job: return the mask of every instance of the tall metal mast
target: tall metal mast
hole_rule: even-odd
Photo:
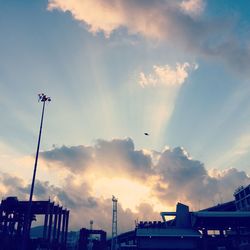
[[[112,235],[111,250],[116,250],[117,248],[117,205],[118,199],[113,196],[112,197],[113,208],[112,219]]]
[[[23,238],[22,249],[25,250],[28,248],[27,245],[30,233],[31,222],[32,214],[32,201],[34,189],[36,173],[37,169],[38,158],[39,154],[40,145],[42,130],[44,113],[45,109],[45,104],[48,100],[49,103],[51,100],[51,98],[42,93],[38,95],[38,101],[40,101],[43,103],[42,110],[41,120],[40,125],[38,141],[36,155],[34,166],[32,181],[30,193],[28,208],[27,213],[25,217],[23,234]]]

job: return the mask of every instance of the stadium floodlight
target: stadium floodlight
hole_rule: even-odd
[[[34,166],[32,181],[31,186],[29,201],[28,206],[27,214],[26,214],[24,222],[23,239],[22,249],[24,250],[28,249],[27,241],[28,241],[30,233],[30,229],[32,220],[31,221],[32,216],[31,211],[32,213],[32,201],[34,189],[36,173],[37,169],[38,158],[39,154],[40,145],[42,130],[43,122],[45,107],[46,102],[50,102],[51,100],[51,98],[47,96],[43,93],[39,94],[38,95],[38,102],[42,102],[43,104],[42,108],[42,112],[40,124],[39,134],[37,148],[35,161]]]

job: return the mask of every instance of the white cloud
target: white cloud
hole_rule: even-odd
[[[246,172],[232,168],[220,171],[221,170],[215,170],[208,172],[205,168],[202,162],[192,159],[187,152],[181,146],[173,149],[167,149],[162,152],[159,160],[155,168],[160,179],[155,187],[156,195],[163,201],[168,201],[172,200],[173,203],[180,201],[190,205],[192,208],[196,209],[200,206],[204,208],[213,205],[222,201],[220,200],[226,201],[233,200],[233,193],[238,186],[243,185],[247,185],[250,183],[250,179]]]
[[[86,23],[90,32],[95,33],[99,31],[103,31],[108,37],[112,31],[120,26],[124,24],[122,10],[119,5],[112,1],[87,0],[73,0],[69,1],[59,0],[50,0],[48,5],[48,9],[51,10],[55,9],[59,9],[63,11],[70,11],[75,19]]]
[[[130,33],[140,33],[147,37],[156,38],[162,38],[163,33],[165,36],[164,28],[171,29],[172,23],[172,13],[180,13],[184,11],[185,13],[195,15],[199,13],[203,10],[203,0],[167,1],[158,0],[150,1],[135,1],[113,0],[72,0],[68,1],[62,0],[49,0],[48,6],[48,10],[58,9],[62,11],[70,11],[75,19],[80,21],[86,23],[90,32],[95,33],[102,31],[108,37],[112,32],[120,27],[126,27]]]
[[[195,17],[199,15],[204,11],[205,5],[204,1],[202,0],[183,0],[180,4],[180,8],[185,12],[189,14],[194,17]]]
[[[197,64],[191,64],[187,62],[186,62],[182,64],[178,63],[176,64],[175,68],[168,65],[159,66],[154,64],[153,69],[153,73],[151,73],[147,75],[146,76],[144,72],[140,72],[139,77],[139,84],[143,87],[150,85],[162,85],[173,86],[177,85],[178,86],[183,84],[188,77],[191,70],[195,70],[199,67],[198,66]]]
[[[116,30],[120,28],[126,28],[129,34],[135,34],[140,35],[146,38],[165,42],[178,49],[203,57],[207,58],[221,59],[225,64],[230,66],[236,72],[244,72],[248,73],[247,65],[249,65],[250,59],[250,51],[245,38],[243,42],[235,32],[240,24],[234,19],[217,18],[201,15],[205,9],[205,0],[178,0],[172,1],[156,0],[152,1],[116,0],[49,0],[48,7],[50,11],[54,10],[69,11],[75,19],[85,24],[88,31],[94,33],[103,32],[107,38]]]

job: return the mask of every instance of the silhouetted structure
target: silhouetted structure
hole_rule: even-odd
[[[39,131],[38,142],[37,147],[35,160],[33,174],[32,180],[30,193],[28,206],[27,208],[27,212],[24,214],[23,231],[22,250],[27,250],[27,244],[30,233],[31,224],[32,220],[32,212],[31,214],[32,206],[33,193],[34,191],[35,181],[37,168],[39,153],[40,144],[42,131],[43,122],[45,107],[46,102],[50,102],[51,100],[51,98],[47,96],[43,93],[39,94],[38,95],[38,101],[41,101],[43,104],[42,109],[42,113],[41,118]]]
[[[117,248],[117,207],[118,199],[113,196],[112,197],[113,210],[112,213],[112,239],[111,250],[116,250]]]
[[[237,189],[234,194],[235,200],[236,209],[242,211],[249,211],[250,209],[250,185],[246,186],[248,187],[244,187],[242,186]]]
[[[65,209],[59,205],[55,205],[53,202],[49,201],[32,201],[32,205],[31,214],[32,221],[36,219],[36,215],[44,215],[43,236],[42,238],[32,239],[29,238],[27,242],[26,249],[36,249],[40,247],[39,249],[66,249],[67,235],[68,230],[69,214],[69,210]],[[0,249],[3,250],[16,250],[21,248],[24,230],[24,225],[25,215],[27,211],[29,205],[29,201],[18,201],[17,197],[9,197],[2,201],[0,207]]]
[[[88,250],[90,249],[95,250],[106,250],[106,232],[102,230],[91,230],[84,228],[83,227],[80,231],[79,242],[78,246],[78,250]]]
[[[127,249],[150,250],[182,250],[219,250],[250,250],[250,185],[237,189],[234,194],[235,200],[194,212],[190,212],[188,206],[178,203],[175,212],[161,212],[162,221],[142,221],[137,224],[135,230],[124,233],[117,236],[117,244],[119,250]],[[108,249],[111,249],[111,239],[108,242]]]

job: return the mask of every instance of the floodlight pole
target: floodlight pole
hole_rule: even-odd
[[[36,155],[34,166],[32,181],[29,199],[28,208],[27,213],[24,219],[23,238],[22,250],[24,250],[28,249],[28,245],[27,242],[29,238],[30,233],[30,229],[32,220],[31,215],[32,205],[32,201],[34,189],[36,173],[37,169],[38,158],[39,154],[40,145],[42,130],[45,107],[45,103],[48,101],[49,103],[51,100],[51,98],[46,96],[45,94],[39,94],[38,97],[39,97],[39,101],[43,102],[42,112],[40,125],[38,141]]]

